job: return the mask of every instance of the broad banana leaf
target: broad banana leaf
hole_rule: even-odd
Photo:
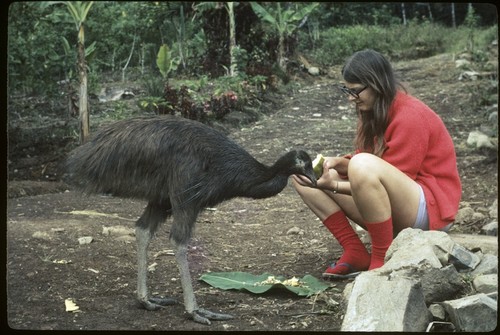
[[[310,275],[305,275],[304,277],[294,281],[290,280],[285,280],[284,276],[276,276],[266,273],[259,275],[255,275],[243,272],[209,272],[201,276],[199,279],[214,287],[225,290],[235,289],[238,290],[246,290],[252,293],[259,294],[266,292],[271,289],[284,288],[300,296],[310,296],[322,292],[331,286]]]
[[[167,44],[163,44],[160,48],[160,49],[157,55],[157,65],[163,77],[166,78],[168,75],[171,69],[172,65],[171,53]]]

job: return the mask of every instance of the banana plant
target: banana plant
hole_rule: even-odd
[[[180,59],[178,57],[172,58],[172,53],[169,48],[167,44],[163,44],[160,48],[157,57],[156,62],[159,69],[164,79],[168,80],[168,75],[171,71],[175,71],[180,63]]]
[[[79,76],[80,87],[79,92],[79,108],[80,130],[79,138],[80,144],[83,144],[89,136],[89,121],[88,104],[87,81],[87,72],[85,52],[85,36],[84,23],[91,8],[94,2],[95,1],[50,1],[45,4],[47,5],[64,4],[68,10],[75,24],[78,35],[78,56],[77,65]]]
[[[278,34],[278,66],[284,71],[286,70],[285,51],[285,40],[298,28],[300,24],[320,3],[311,3],[306,5],[295,3],[296,4],[291,3],[289,8],[282,9],[281,2],[269,3],[269,7],[265,8],[256,2],[251,2],[252,9],[259,18],[271,25],[272,29]],[[271,6],[275,4],[275,8]]]

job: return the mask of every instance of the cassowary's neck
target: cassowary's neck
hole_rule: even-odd
[[[288,180],[288,176],[283,174],[275,175],[269,179],[253,185],[246,192],[245,196],[257,199],[262,198],[266,198],[271,197],[279,193],[284,189],[287,184]]]
[[[289,177],[292,173],[290,170],[290,159],[288,155],[285,155],[278,160],[274,165],[270,167],[260,164],[260,169],[258,171],[254,171],[255,175],[249,175],[249,182],[244,196],[258,199],[259,198],[264,198],[271,197],[281,192],[286,187]]]

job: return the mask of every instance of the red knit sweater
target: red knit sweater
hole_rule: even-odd
[[[440,117],[426,105],[416,98],[399,91],[396,96],[390,108],[389,115],[389,123],[384,136],[386,144],[386,149],[382,156],[384,160],[396,167],[422,186],[426,199],[429,218],[429,229],[434,230],[439,229],[454,221],[461,197],[462,189],[457,167],[454,145],[451,137]]]

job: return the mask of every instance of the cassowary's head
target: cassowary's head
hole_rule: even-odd
[[[304,177],[308,178],[315,186],[317,181],[314,172],[312,165],[312,161],[309,155],[305,151],[300,150],[296,151],[289,152],[290,157],[293,161],[291,165],[291,170],[292,174],[296,174],[306,176]]]

